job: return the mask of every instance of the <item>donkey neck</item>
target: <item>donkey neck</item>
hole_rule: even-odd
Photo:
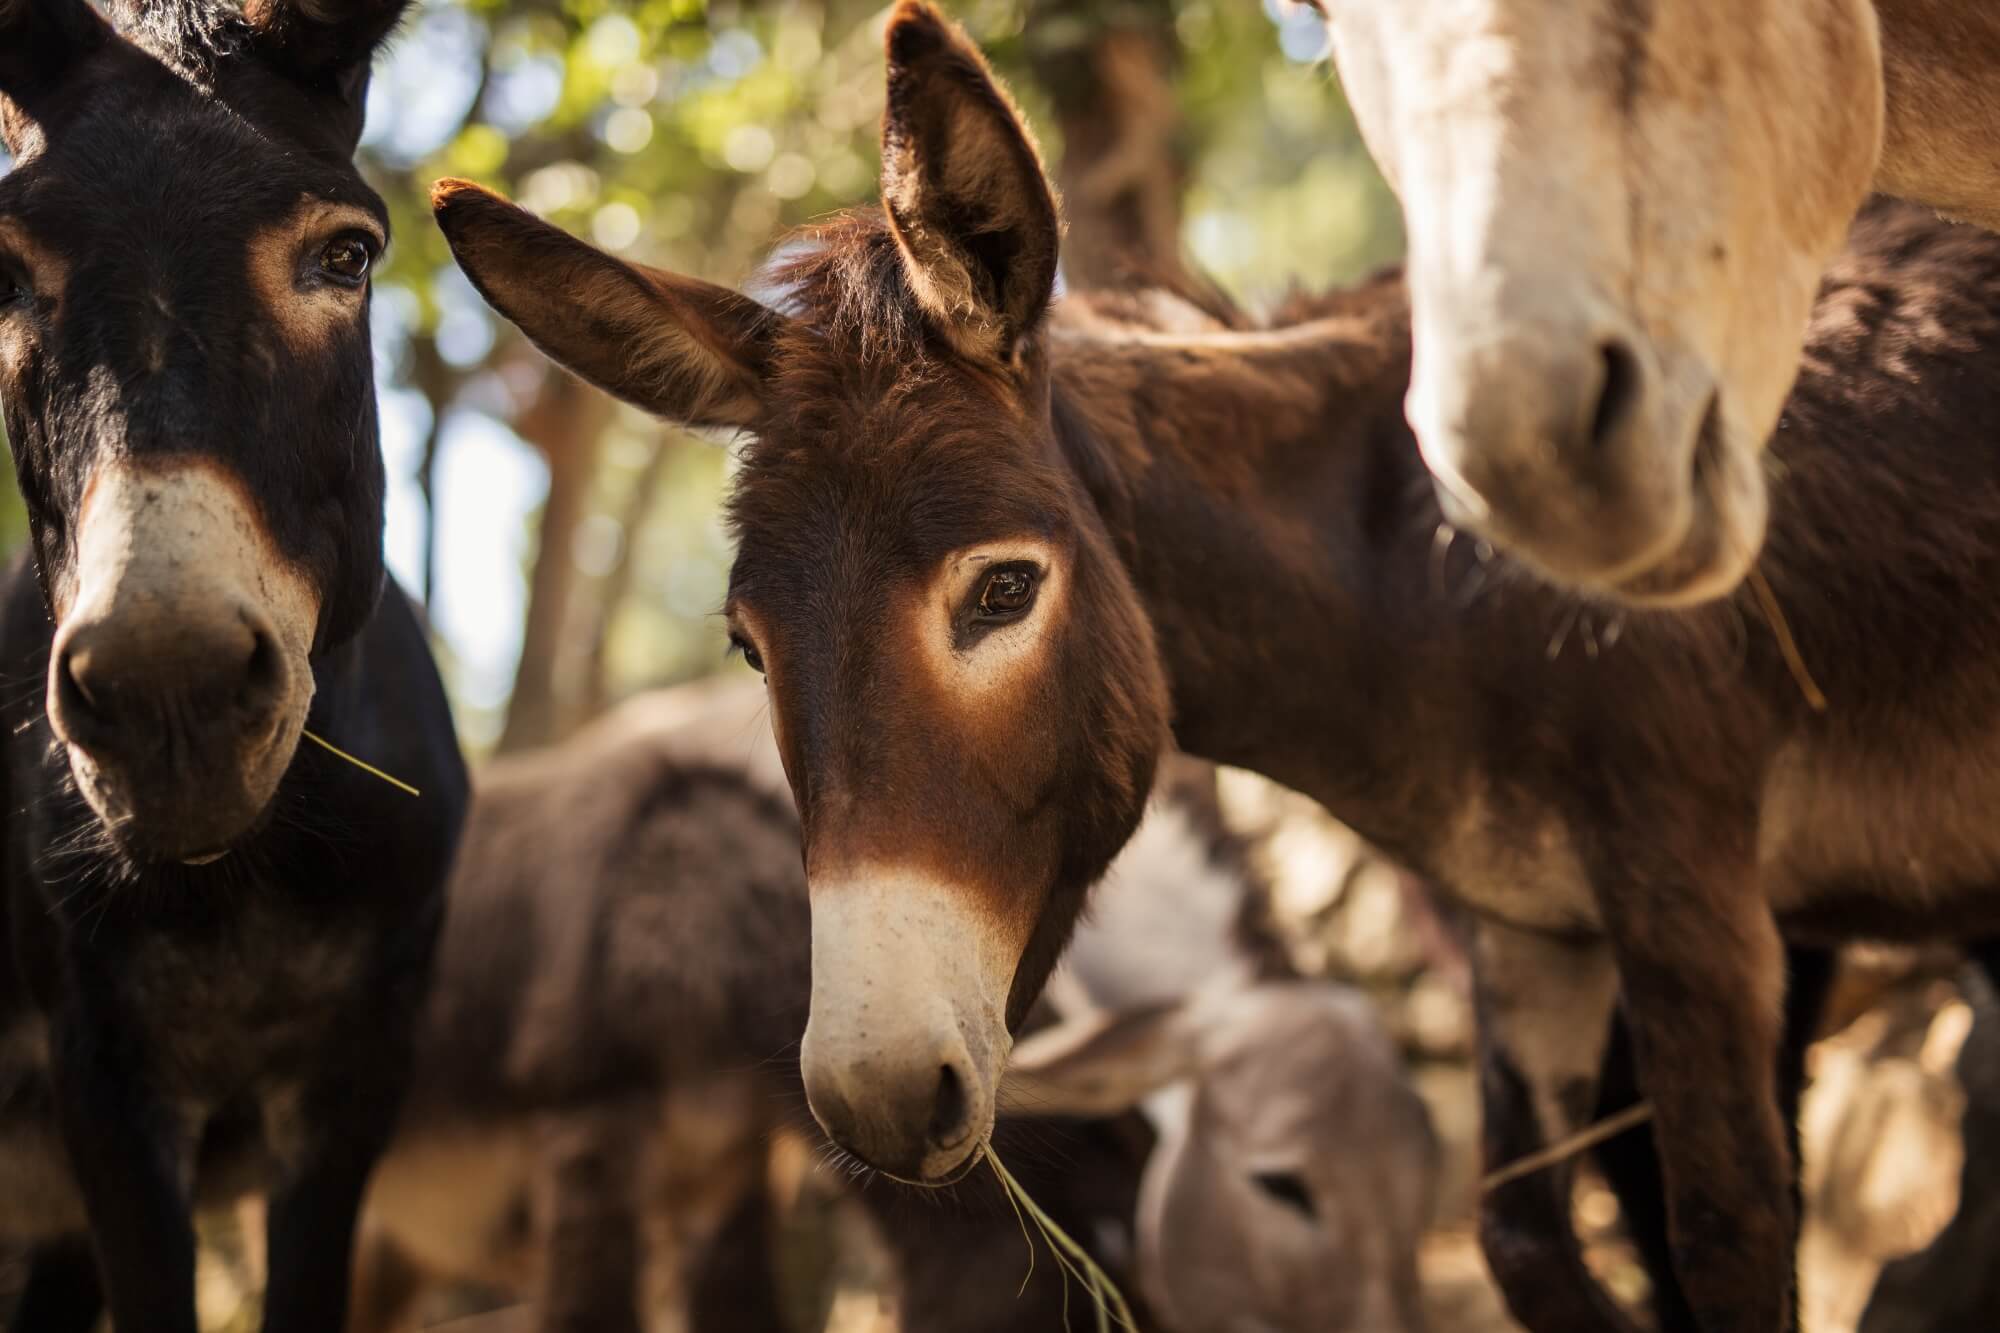
[[[1176,739],[1190,753],[1256,770],[1319,799],[1381,842],[1401,842],[1399,805],[1418,771],[1447,772],[1450,749],[1420,683],[1424,674],[1448,669],[1449,631],[1420,584],[1439,519],[1401,412],[1408,354],[1407,318],[1397,283],[1385,281],[1350,295],[1324,319],[1267,331],[1171,335],[1058,327],[1051,349],[1057,439],[1098,508],[1153,623],[1172,689]],[[1449,565],[1461,578],[1472,553],[1462,542]]]
[[[2000,139],[2000,97],[1993,92],[2000,73],[2000,8],[1957,0],[1875,0],[1881,35],[1886,110],[1883,150],[1876,180],[1879,189],[1940,210],[1946,216],[2000,228],[2000,173],[1993,169],[1992,145]]]
[[[1057,333],[1051,349],[1057,439],[1100,512],[1157,631],[1183,749],[1264,773],[1317,799],[1384,849],[1421,865],[1421,847],[1488,784],[1560,797],[1585,768],[1656,787],[1692,771],[1728,774],[1729,798],[1750,809],[1772,757],[1787,740],[1822,734],[1869,746],[2000,696],[1984,646],[2000,639],[2000,621],[1973,589],[2000,580],[2000,502],[1988,442],[1953,425],[2000,412],[2000,386],[1978,372],[1989,296],[1958,254],[1955,287],[1934,283],[1949,248],[1927,258],[1908,247],[1849,260],[1831,285],[1799,385],[1769,453],[1779,481],[1762,567],[1809,673],[1833,704],[1818,720],[1754,590],[1691,612],[1621,612],[1580,604],[1444,528],[1401,408],[1408,377],[1407,305],[1390,282],[1351,293],[1332,318],[1266,333],[1167,336],[1086,327]],[[1933,230],[1937,246],[1991,250],[1985,237]]]

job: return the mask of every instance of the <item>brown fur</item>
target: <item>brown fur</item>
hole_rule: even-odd
[[[1040,984],[1042,959],[1132,821],[1158,742],[1157,684],[1171,682],[1174,732],[1186,750],[1260,771],[1302,791],[1490,921],[1516,932],[1600,940],[1615,963],[1644,1092],[1656,1106],[1676,1260],[1703,1333],[1775,1333],[1789,1322],[1790,1173],[1775,1081],[1783,928],[1812,941],[1870,932],[1968,938],[2000,927],[2000,837],[1980,815],[2000,794],[1993,583],[2000,578],[2000,485],[1984,425],[2000,413],[2000,241],[1885,208],[1865,216],[1822,296],[1803,375],[1765,457],[1776,507],[1762,569],[1831,711],[1812,711],[1755,596],[1679,613],[1626,613],[1570,598],[1445,526],[1402,413],[1409,372],[1409,305],[1395,281],[1378,280],[1311,325],[1238,334],[1139,333],[1060,309],[1000,374],[933,330],[884,221],[862,215],[826,229],[791,278],[789,313],[731,509],[740,540],[731,601],[765,667],[812,867],[856,844],[905,848],[967,868],[1038,924],[1014,977],[1017,1015]],[[1024,530],[1060,545],[1067,594],[1046,632],[1057,669],[1023,677],[1007,728],[953,714],[910,681],[911,646],[885,609],[952,551]],[[484,263],[542,225],[486,203]],[[1576,1014],[1578,1044],[1602,1042],[1609,1013]],[[905,4],[894,23],[942,25],[928,10]],[[1586,1076],[1563,1102],[1585,1106]]]
[[[774,1135],[812,1134],[795,1062],[808,992],[806,889],[789,800],[756,777],[757,719],[727,696],[703,701],[727,726],[675,727],[650,700],[637,700],[560,748],[497,761],[485,771],[451,888],[453,901],[411,1101],[395,1145],[378,1172],[366,1221],[353,1333],[400,1329],[429,1285],[468,1280],[535,1297],[540,1328],[637,1329],[692,1302],[694,1330],[778,1329],[769,1254],[732,1252],[724,1230],[766,1207],[766,1156]],[[1045,1252],[1024,1297],[1019,1290],[1025,1258],[1016,1218],[983,1176],[947,1197],[914,1198],[886,1182],[858,1195],[903,1270],[904,1327],[948,1333],[1040,1333],[1061,1323],[1060,1270]],[[1002,1153],[1074,1233],[1093,1244],[1104,1226],[1128,1230],[1147,1138],[1135,1125],[1070,1121],[1003,1132]],[[961,1266],[971,1251],[989,1252],[993,1290],[967,1284]],[[718,1301],[710,1266],[736,1274],[737,1287]]]
[[[1878,188],[1986,227],[2000,227],[2000,171],[1996,171],[1993,144],[2000,139],[2000,17],[1988,6],[1945,0],[1874,0],[1881,34],[1886,114]]]

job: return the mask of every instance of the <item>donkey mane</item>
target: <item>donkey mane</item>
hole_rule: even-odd
[[[877,206],[853,208],[798,231],[781,246],[763,281],[782,294],[780,305],[830,344],[827,350],[847,368],[857,361],[873,368],[892,368],[907,360],[931,358],[940,350],[920,311],[886,214]]]

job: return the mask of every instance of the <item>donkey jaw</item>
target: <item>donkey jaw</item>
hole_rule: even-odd
[[[1703,422],[1695,456],[1695,507],[1690,525],[1675,548],[1643,572],[1623,579],[1612,591],[1619,601],[1641,608],[1673,608],[1693,606],[1727,596],[1749,575],[1763,546],[1769,519],[1769,492],[1762,451],[1750,448],[1740,436],[1730,441],[1719,405],[1712,404]]]
[[[310,580],[279,552],[241,483],[214,463],[180,458],[147,467],[125,462],[100,467],[92,478],[77,522],[76,563],[56,596],[59,624],[50,656],[47,696],[50,721],[80,790],[116,849],[136,860],[203,862],[226,850],[258,826],[292,759],[315,688],[309,657],[320,599]]]
[[[1443,459],[1426,452],[1441,510],[1450,526],[1485,538],[1555,586],[1636,609],[1669,609],[1693,607],[1731,595],[1749,574],[1762,548],[1768,524],[1769,494],[1762,451],[1747,445],[1745,436],[1728,428],[1720,399],[1712,395],[1696,429],[1688,489],[1683,501],[1667,508],[1674,517],[1659,529],[1659,539],[1633,551],[1610,554],[1592,538],[1589,550],[1554,536],[1546,521],[1552,506],[1540,510],[1523,495],[1513,495],[1507,505],[1491,504]],[[1575,524],[1577,531],[1594,530],[1616,543],[1619,524],[1586,519]]]
[[[1004,1012],[1020,951],[973,891],[918,872],[883,867],[812,881],[813,977],[810,1017],[800,1053],[808,1099],[817,1120],[835,1143],[886,1175],[918,1185],[944,1185],[975,1163],[994,1122],[997,1084],[1012,1046]]]

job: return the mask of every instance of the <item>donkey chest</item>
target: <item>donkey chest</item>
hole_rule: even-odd
[[[144,1045],[161,1092],[200,1105],[293,1083],[321,1060],[331,1035],[352,1022],[358,992],[367,979],[366,933],[350,923],[309,919],[277,909],[255,908],[223,928],[195,933],[166,933],[138,942],[118,975],[122,1011],[143,1026]]]
[[[1768,899],[1795,934],[1809,936],[2000,937],[2000,727],[1990,727],[1985,738],[1904,735],[1894,749],[1795,744],[1780,751],[1768,771],[1763,793],[1758,845],[1760,869]]]
[[[1464,906],[1480,914],[1525,929],[1571,933],[1597,930],[1599,917],[1591,885],[1569,829],[1555,812],[1499,800],[1483,789],[1473,789],[1442,821],[1427,847],[1409,860]]]
[[[47,1027],[39,1017],[22,1014],[0,1031],[0,1242],[32,1242],[83,1227],[82,1203],[69,1175],[66,1156],[60,1142],[53,1101],[47,1078]]]

